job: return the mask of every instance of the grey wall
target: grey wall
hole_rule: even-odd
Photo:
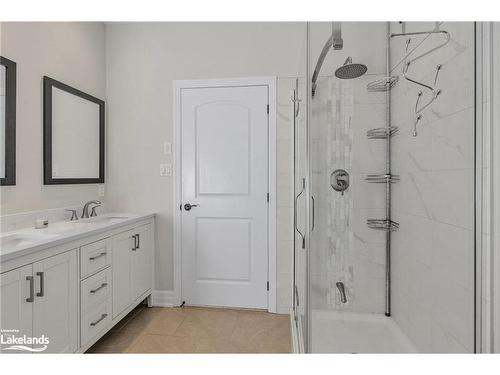
[[[97,185],[89,185],[43,186],[42,143],[42,77],[46,75],[100,98],[105,99],[105,52],[104,23],[7,23],[3,22],[1,26],[1,38],[0,51],[1,55],[15,61],[17,66],[17,186],[1,187],[1,213],[6,214],[74,205],[97,197]]]
[[[137,212],[144,211],[158,212],[158,244],[156,260],[156,288],[160,290],[173,290],[173,214],[174,210],[173,189],[173,177],[159,177],[159,163],[172,161],[171,156],[162,155],[161,146],[164,141],[172,141],[173,119],[172,107],[173,99],[173,81],[179,79],[192,79],[271,75],[282,76],[296,76],[298,70],[305,34],[305,23],[136,23],[132,24],[106,24],[106,71],[108,106],[108,133],[114,135],[107,140],[108,166],[108,190],[113,193],[108,195],[107,202],[112,210]]]

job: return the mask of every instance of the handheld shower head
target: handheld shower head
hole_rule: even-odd
[[[367,66],[363,64],[355,63],[352,62],[352,58],[348,57],[343,65],[335,71],[335,76],[340,79],[352,79],[357,78],[363,75],[367,72]]]

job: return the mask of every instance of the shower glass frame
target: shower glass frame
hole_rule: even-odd
[[[301,103],[306,110],[306,173],[307,177],[305,187],[306,202],[304,203],[306,212],[305,219],[306,229],[305,236],[306,270],[306,289],[305,298],[306,306],[305,317],[306,325],[302,334],[304,339],[302,350],[306,352],[312,352],[312,327],[313,321],[312,317],[311,290],[311,246],[310,242],[312,218],[314,207],[311,200],[311,182],[313,178],[311,163],[312,159],[311,150],[311,91],[312,63],[316,56],[311,56],[311,23],[308,22],[306,28],[306,52],[307,56],[306,63],[307,77],[305,86],[306,94]],[[484,292],[481,288],[482,281],[481,250],[481,237],[476,234],[480,230],[481,206],[476,203],[482,199],[480,192],[482,188],[482,182],[478,173],[477,164],[480,160],[481,144],[477,137],[482,135],[481,128],[482,124],[478,122],[477,114],[474,119],[474,167],[473,171],[474,179],[474,195],[473,199],[474,221],[473,227],[474,283],[474,320],[471,324],[474,324],[474,352],[484,352],[481,336],[484,331],[482,324],[484,313],[481,308],[481,300]],[[473,49],[474,55],[474,72],[476,76],[473,83],[474,89],[474,111],[477,111],[477,90],[481,89],[477,77],[477,38],[475,34]],[[296,313],[295,288],[296,261],[294,252],[294,313]],[[390,108],[391,103],[389,91],[387,104]],[[389,60],[387,64],[387,71],[391,70]],[[387,50],[388,56],[390,52],[390,45]],[[477,24],[473,30],[477,30]]]

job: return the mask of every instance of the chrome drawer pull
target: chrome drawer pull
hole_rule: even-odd
[[[95,289],[90,291],[90,293],[95,293],[102,289],[103,288],[104,288],[108,285],[107,283],[103,283],[101,286]]]
[[[97,259],[101,257],[106,255],[107,253],[105,252],[100,253],[99,255],[92,257],[91,257],[88,259],[92,261]]]
[[[90,326],[95,326],[108,316],[108,314],[102,314],[100,318],[97,321],[90,323]]]

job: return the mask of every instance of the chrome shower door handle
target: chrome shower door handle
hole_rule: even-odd
[[[44,295],[44,272],[37,272],[36,275],[40,277],[40,290],[36,295],[36,296],[41,297],[45,296]]]
[[[314,196],[311,195],[312,207],[312,221],[311,232],[313,232],[315,227],[315,203]]]
[[[298,229],[297,222],[297,205],[299,197],[302,195],[305,189],[305,178],[303,178],[302,181],[302,188],[299,194],[295,197],[294,208],[294,227],[297,232],[301,237],[302,241],[302,249],[305,249],[305,237],[303,233]]]
[[[30,297],[26,298],[26,302],[30,302],[30,303],[34,302],[34,277],[32,276],[26,276],[26,280],[29,281],[30,285],[30,289],[29,296]]]

